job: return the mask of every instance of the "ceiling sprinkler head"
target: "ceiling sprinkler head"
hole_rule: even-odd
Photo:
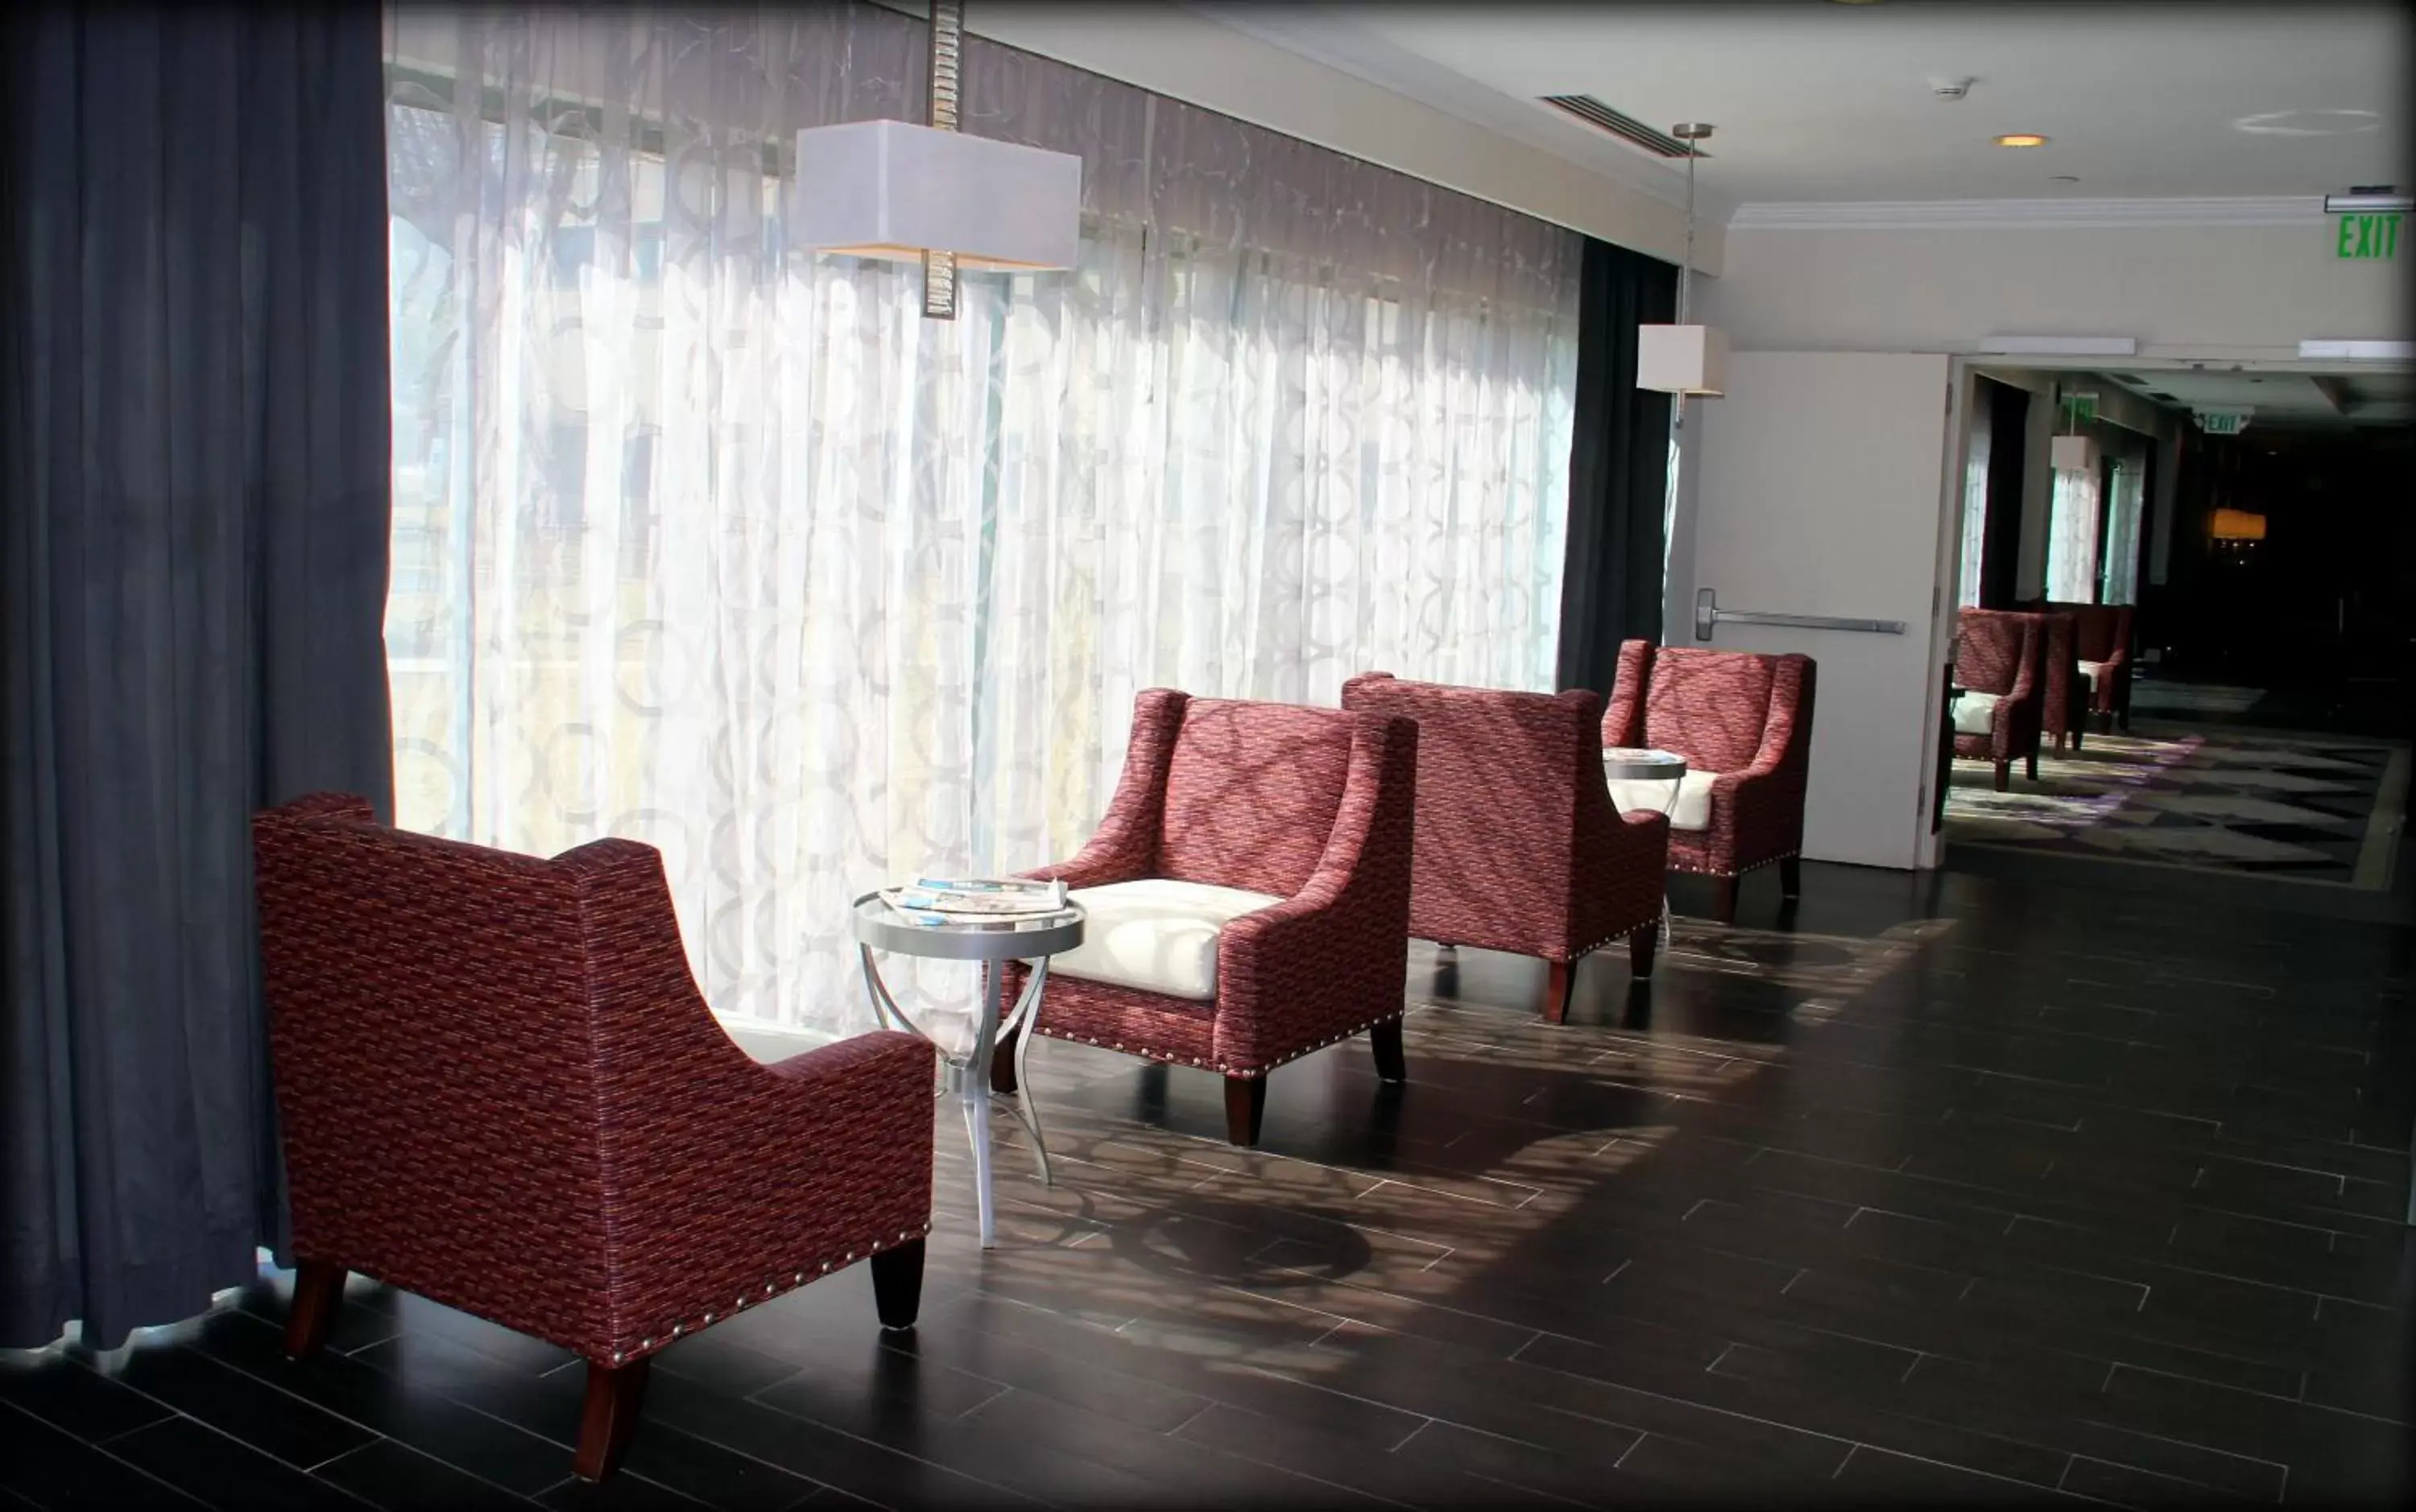
[[[1964,99],[1975,79],[1966,78],[1934,78],[1928,82],[1933,97],[1945,101],[1955,101]]]

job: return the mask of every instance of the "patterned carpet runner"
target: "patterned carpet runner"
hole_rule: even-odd
[[[2143,730],[2130,734],[2087,735],[2083,752],[2043,753],[2035,783],[2016,764],[2011,792],[1993,792],[1991,768],[1984,761],[1957,760],[1947,803],[1947,834],[1951,844],[2005,846],[2230,872],[2266,874],[2362,888],[2387,888],[2392,844],[2408,786],[2407,748],[2348,739]]]

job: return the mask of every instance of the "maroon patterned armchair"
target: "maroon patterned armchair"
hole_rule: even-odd
[[[2040,641],[2045,619],[2035,614],[1967,608],[1960,611],[1955,667],[1954,754],[1994,763],[1996,791],[2008,790],[2012,761],[2025,759],[2030,779],[2036,781],[2042,697]]]
[[[2072,750],[2080,751],[2090,702],[2090,690],[2077,658],[2077,618],[2061,607],[2029,606],[2025,610],[2039,615],[2042,628],[2035,643],[2040,661],[2036,681],[2040,691],[2040,740],[2052,739],[2055,750],[2061,755],[2069,741]]]
[[[350,1270],[561,1345],[587,1360],[587,1397],[574,1468],[589,1480],[609,1475],[633,1429],[651,1355],[678,1338],[857,1261],[869,1260],[882,1324],[914,1325],[931,1205],[933,1058],[928,1044],[907,1034],[873,1033],[762,1066],[717,1025],[693,984],[657,853],[630,840],[602,839],[547,861],[381,827],[359,798],[320,793],[257,815],[253,829],[264,978],[297,1270],[286,1346],[298,1358],[322,1346]]]
[[[2133,671],[2131,651],[2134,610],[2131,606],[2070,603],[2048,600],[2044,608],[2071,615],[2076,621],[2077,670],[2087,686],[2089,711],[2100,717],[2101,728],[2111,730],[2119,718],[2122,728],[2128,731]]]
[[[1269,703],[1200,698],[1159,688],[1139,695],[1129,746],[1116,793],[1097,832],[1073,860],[1028,875],[1064,880],[1090,915],[1082,946],[1052,959],[1037,1032],[1223,1075],[1229,1138],[1241,1146],[1258,1142],[1268,1071],[1309,1052],[1369,1029],[1381,1078],[1400,1082],[1418,730],[1407,718]],[[1011,1085],[1011,1045],[993,1060],[998,1085]]]
[[[1418,726],[1416,810],[1409,933],[1416,937],[1542,957],[1549,963],[1544,1015],[1553,1024],[1564,1021],[1575,961],[1623,935],[1628,939],[1635,976],[1650,977],[1661,914],[1669,831],[1663,815],[1640,811],[1620,816],[1604,783],[1601,751],[1602,696],[1585,689],[1548,695],[1404,681],[1380,671],[1352,679],[1342,688],[1342,708],[1412,718]]]
[[[1769,655],[1664,647],[1635,638],[1623,644],[1602,738],[1604,747],[1653,746],[1686,756],[1690,771],[1673,804],[1668,864],[1671,870],[1708,875],[1716,880],[1715,916],[1733,923],[1739,877],[1764,865],[1778,865],[1784,897],[1800,896],[1800,860],[1816,687],[1816,663],[1802,654]]]

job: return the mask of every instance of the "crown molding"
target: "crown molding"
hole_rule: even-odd
[[[2305,227],[2326,223],[2321,195],[2298,196],[2193,198],[2016,199],[1906,202],[1752,202],[1742,204],[1729,221],[1729,230],[2055,229],[2170,227]]]

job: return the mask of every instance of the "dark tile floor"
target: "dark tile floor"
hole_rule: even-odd
[[[1623,951],[1583,968],[1574,1024],[1552,1029],[1533,1017],[1541,968],[1496,955],[1412,951],[1409,1085],[1382,1087],[1362,1042],[1321,1053],[1274,1079],[1261,1151],[1230,1149],[1213,1081],[1051,1041],[1033,1056],[1058,1154],[1059,1185],[1043,1189],[1019,1145],[1001,1157],[1002,1247],[974,1246],[962,1142],[943,1124],[935,1233],[920,1328],[882,1337],[861,1267],[728,1321],[662,1355],[625,1474],[598,1489],[567,1478],[581,1368],[560,1351],[356,1280],[329,1355],[300,1367],[281,1359],[282,1276],[121,1353],[0,1357],[0,1507],[163,1505],[596,1506],[1584,1505],[2092,1499],[2139,1506],[2219,1501],[2408,1504],[2415,1242],[2407,1225],[2412,1093],[2408,929],[2189,899],[1953,874],[1923,878],[1815,865],[1791,918],[1759,877],[1735,930],[1685,921],[1650,992],[1630,992]]]

